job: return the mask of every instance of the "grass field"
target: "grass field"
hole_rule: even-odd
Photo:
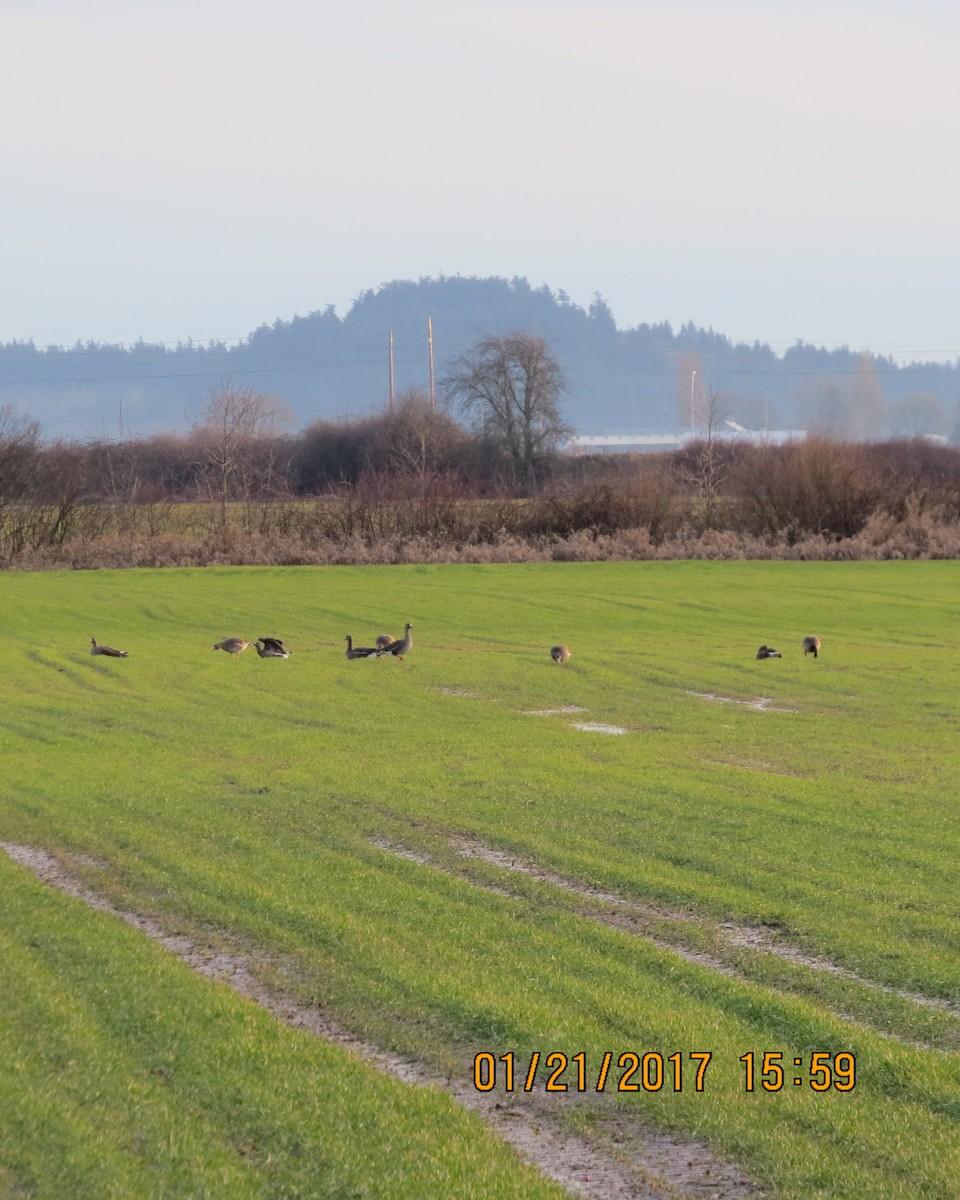
[[[584,1095],[574,1061],[559,1079],[569,1090],[543,1095],[560,1120],[603,1143],[624,1119],[704,1141],[775,1197],[956,1197],[960,1192],[960,834],[955,816],[959,763],[957,562],[829,564],[681,563],[89,572],[0,575],[0,841],[55,850],[90,889],[175,931],[259,957],[264,980],[366,1040],[466,1080],[479,1053],[492,1054],[500,1084],[513,1051],[519,1089],[535,1052],[583,1053]],[[561,1194],[439,1091],[408,1088],[204,979],[127,926],[47,887],[0,854],[0,1195],[53,1197],[204,1196],[548,1197]],[[416,644],[406,660],[346,661],[343,635],[365,643],[410,621]],[[616,1091],[621,1053],[661,1055],[666,1077],[660,1090]],[[294,651],[289,661],[213,653],[212,643],[226,636],[281,636]],[[90,657],[89,636],[129,650],[125,661]],[[821,659],[804,658],[799,644],[811,632],[823,639]],[[574,652],[563,669],[547,657],[556,640]],[[761,642],[783,650],[781,660],[755,661]],[[595,1088],[606,1051],[613,1063],[602,1095]],[[697,1052],[713,1055],[696,1091]]]

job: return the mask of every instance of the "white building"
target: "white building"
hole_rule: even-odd
[[[568,454],[615,454],[665,452],[677,450],[689,442],[703,439],[705,434],[686,432],[658,434],[606,435],[579,435],[571,438],[562,449]],[[716,440],[761,445],[777,445],[805,439],[807,435],[805,430],[747,430],[733,422],[725,422],[727,427],[712,434]]]

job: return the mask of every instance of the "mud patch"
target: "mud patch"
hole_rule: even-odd
[[[430,1086],[446,1090],[460,1105],[477,1113],[526,1160],[574,1195],[606,1200],[664,1200],[665,1195],[694,1200],[736,1200],[761,1194],[736,1166],[715,1159],[706,1146],[638,1127],[636,1116],[612,1114],[604,1129],[615,1150],[609,1151],[559,1129],[549,1106],[536,1094],[515,1093],[498,1099],[494,1093],[478,1093],[468,1082],[448,1078],[349,1034],[318,1010],[305,1008],[262,984],[256,975],[256,960],[248,956],[199,945],[189,938],[167,934],[154,919],[117,908],[70,876],[68,869],[49,851],[2,842],[0,848],[46,883],[98,910],[126,921],[204,976],[234,989],[290,1026],[320,1036],[359,1055],[379,1069],[412,1086]],[[402,855],[419,862],[422,857],[409,850]],[[392,854],[404,849],[390,846]]]
[[[741,699],[710,693],[705,693],[687,689],[687,694],[710,701],[747,707],[757,711],[784,713],[797,713],[797,709],[787,708],[774,706],[771,698],[762,697],[751,700]]]
[[[393,843],[384,838],[372,837],[369,842],[377,848],[401,858],[414,862],[420,865],[431,865],[431,858],[429,854],[415,851]]]
[[[584,707],[575,705],[565,705],[556,708],[552,708],[535,710],[524,710],[522,715],[547,716],[553,716],[574,715],[588,711]]]
[[[737,768],[744,770],[790,778],[803,778],[805,773],[780,767],[772,763],[763,760],[750,758],[714,758],[702,757],[700,761],[719,766]]]

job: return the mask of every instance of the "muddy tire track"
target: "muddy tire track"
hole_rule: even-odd
[[[737,1166],[716,1159],[706,1146],[638,1126],[636,1116],[613,1113],[604,1124],[604,1144],[564,1132],[549,1104],[535,1094],[482,1094],[460,1078],[451,1078],[352,1035],[319,1010],[302,1006],[259,980],[255,956],[202,945],[191,938],[167,933],[155,919],[116,907],[77,880],[58,856],[38,848],[0,842],[0,848],[44,883],[134,927],[204,977],[227,986],[271,1013],[275,1018],[353,1052],[378,1069],[410,1085],[441,1088],[463,1107],[480,1115],[518,1154],[575,1196],[609,1200],[739,1200],[762,1195]],[[425,857],[409,851],[403,855],[421,863]]]
[[[643,938],[687,961],[728,976],[747,978],[737,967],[705,952],[693,949],[658,933],[653,926],[664,923],[705,927],[705,918],[629,898],[571,879],[470,838],[454,836],[448,842],[460,857],[479,859],[491,865],[524,875],[568,893],[608,907],[608,911],[598,908],[584,909],[579,915]],[[822,956],[815,955],[779,941],[768,929],[723,921],[712,925],[713,931],[731,948],[770,954],[793,965],[840,978],[868,990],[890,996],[925,1009],[960,1019],[960,1007],[945,1000],[871,980]],[[450,873],[444,865],[427,854],[411,851],[382,839],[373,839],[373,844],[385,851],[417,861],[421,865]],[[876,1032],[914,1046],[926,1045],[870,1027]],[[503,889],[473,879],[476,886],[503,894]],[[863,1024],[857,1018],[838,1012],[839,1016],[856,1024]]]

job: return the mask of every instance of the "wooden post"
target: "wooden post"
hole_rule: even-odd
[[[428,335],[429,379],[429,383],[431,407],[435,412],[436,406],[434,368],[433,334],[432,333],[432,317],[428,317],[427,321]]]

